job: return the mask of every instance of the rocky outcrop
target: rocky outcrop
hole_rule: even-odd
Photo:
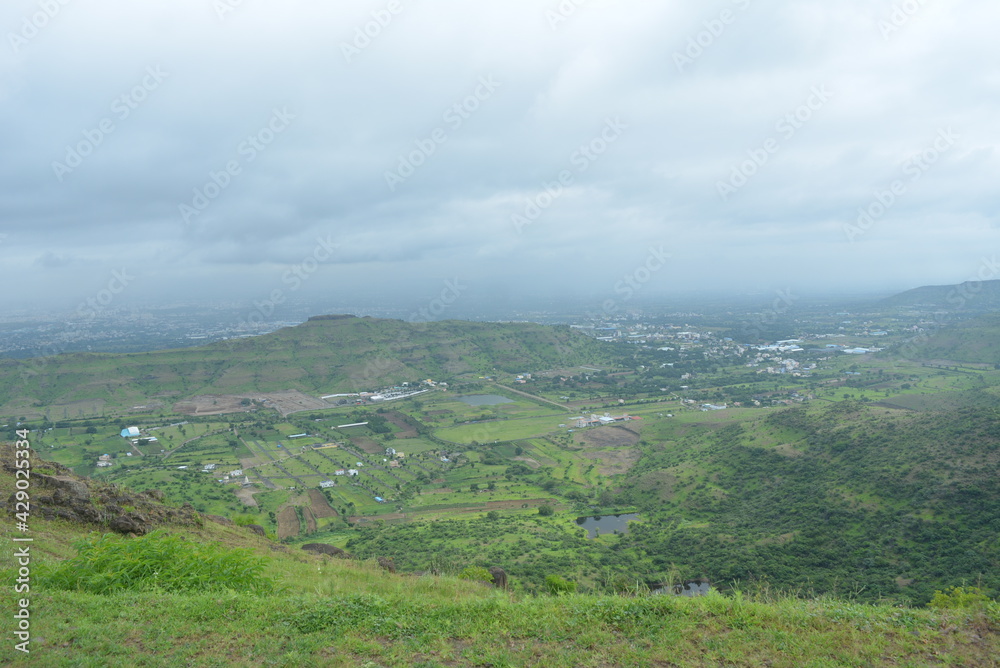
[[[501,567],[493,566],[488,569],[492,579],[494,587],[506,590],[508,587],[508,578],[506,572]]]
[[[380,567],[387,571],[391,573],[396,573],[396,567],[393,560],[390,558],[380,557],[377,557],[377,561]]]
[[[34,452],[32,458],[35,463],[31,473],[32,493],[31,503],[32,513],[47,519],[56,519],[93,526],[98,530],[109,530],[123,534],[144,535],[160,524],[199,526],[202,522],[201,517],[189,503],[179,508],[162,504],[163,495],[160,491],[134,492],[115,485],[84,479],[74,475],[70,469],[55,463],[41,461]],[[15,508],[16,498],[12,495],[0,507],[10,513]],[[12,473],[14,457],[3,454],[4,469]]]
[[[266,530],[262,526],[254,524],[246,525],[246,529],[262,537],[267,537]]]

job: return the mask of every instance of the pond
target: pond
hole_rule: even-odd
[[[695,597],[707,595],[711,589],[711,583],[706,580],[692,580],[679,585],[657,587],[652,590],[652,595],[669,595],[689,597]]]
[[[588,530],[588,538],[596,538],[598,534],[609,534],[617,531],[620,535],[628,532],[627,522],[639,520],[639,515],[634,513],[630,514],[611,515],[592,517],[581,517],[576,520],[577,524]]]
[[[457,398],[462,402],[472,406],[491,406],[509,403],[515,403],[514,401],[506,397],[498,395],[469,395]]]

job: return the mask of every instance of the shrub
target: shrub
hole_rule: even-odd
[[[555,595],[562,595],[575,592],[577,587],[577,583],[572,581],[567,580],[558,575],[551,574],[545,577],[545,585],[550,594]]]
[[[40,574],[42,580],[54,588],[104,594],[122,591],[207,591],[232,590],[268,593],[274,590],[274,582],[263,576],[265,560],[246,549],[230,549],[214,544],[200,544],[157,530],[143,537],[126,539],[114,534],[96,535],[76,543],[77,556],[62,562],[50,572]]]
[[[462,570],[458,577],[460,579],[493,583],[493,578],[488,569],[477,566],[469,566]]]
[[[983,607],[992,600],[978,587],[952,587],[944,592],[937,590],[927,607],[939,609],[953,609]]]
[[[548,504],[539,506],[538,511],[538,515],[543,516],[552,516],[554,513],[554,508]]]

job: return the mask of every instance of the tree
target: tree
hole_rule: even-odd
[[[538,515],[543,516],[550,516],[554,515],[554,509],[551,505],[545,504],[538,507]]]

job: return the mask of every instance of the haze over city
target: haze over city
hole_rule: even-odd
[[[932,284],[998,277],[992,252],[997,242],[998,78],[991,61],[1000,8],[983,0],[955,4],[908,1],[645,3],[510,0],[483,3],[393,0],[332,5],[294,0],[277,5],[247,0],[74,3],[15,1],[1,8],[0,91],[4,151],[0,157],[0,299],[6,308],[37,307],[79,315],[79,305],[109,294],[100,306],[160,300],[322,299],[375,306],[389,300],[417,310],[444,294],[480,301],[513,295],[626,300],[692,292],[885,292]]]

